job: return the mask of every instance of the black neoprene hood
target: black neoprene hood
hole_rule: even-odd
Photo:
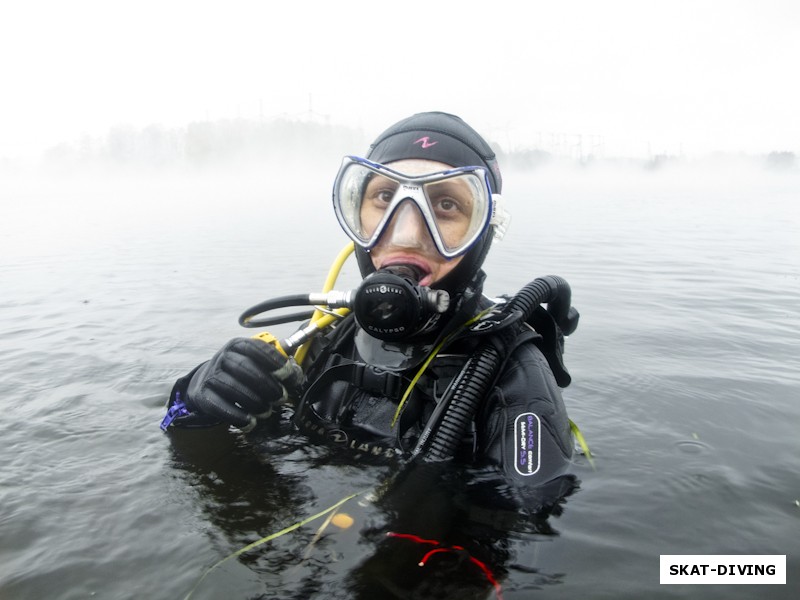
[[[487,169],[493,193],[501,193],[502,181],[495,154],[491,148],[477,132],[457,116],[441,112],[427,112],[413,115],[395,124],[383,132],[373,143],[366,158],[384,164],[403,159],[426,159],[440,162],[455,167],[480,166]]]
[[[405,159],[428,159],[456,167],[477,166],[486,168],[492,192],[498,194],[502,191],[502,180],[495,153],[484,139],[470,126],[459,117],[445,112],[426,112],[413,115],[396,123],[380,134],[372,144],[366,158],[382,164]],[[434,283],[431,287],[448,291],[454,301],[459,297],[468,285],[475,280],[489,250],[494,236],[493,227],[489,227],[486,231],[461,258],[461,262],[441,280]],[[361,274],[365,277],[376,270],[368,252],[356,246],[355,253]]]

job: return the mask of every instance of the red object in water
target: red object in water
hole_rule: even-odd
[[[425,566],[429,558],[436,554],[444,552],[452,552],[465,554],[473,564],[474,564],[483,572],[487,579],[494,587],[498,600],[502,600],[502,588],[487,565],[478,559],[470,555],[466,549],[460,546],[443,546],[440,541],[425,539],[412,534],[407,534],[392,532],[388,532],[386,537],[391,537],[407,539],[419,544],[424,544],[438,546],[426,553],[418,564],[421,567]]]

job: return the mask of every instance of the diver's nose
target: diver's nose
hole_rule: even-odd
[[[411,201],[403,201],[391,218],[384,243],[396,247],[420,249],[430,249],[434,247],[433,240],[425,223],[424,218],[418,207]]]

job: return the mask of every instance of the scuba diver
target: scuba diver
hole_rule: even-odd
[[[378,136],[365,157],[346,156],[334,182],[333,203],[338,222],[352,241],[363,283],[337,300],[311,295],[307,305],[347,306],[351,311],[304,342],[302,363],[292,355],[292,349],[254,337],[233,338],[210,359],[174,383],[162,429],[232,426],[246,432],[267,423],[291,423],[306,437],[340,450],[351,461],[389,463],[393,461],[452,462],[473,468],[472,492],[489,495],[483,504],[506,507],[514,514],[531,506],[531,491],[557,482],[570,468],[574,442],[560,389],[571,382],[562,360],[564,338],[577,326],[577,312],[569,306],[569,287],[560,277],[542,277],[515,296],[491,301],[483,295],[483,264],[494,238],[502,236],[509,222],[501,197],[502,181],[495,153],[481,136],[460,118],[443,112],[425,112],[403,119]],[[251,312],[239,320],[247,326],[259,323]]]

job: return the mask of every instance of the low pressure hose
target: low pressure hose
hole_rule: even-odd
[[[429,420],[413,452],[413,458],[421,454],[425,462],[449,460],[454,456],[476,414],[481,403],[489,394],[515,336],[506,328],[483,343],[468,360]],[[570,306],[571,298],[571,287],[562,277],[546,276],[527,284],[509,303],[505,310],[511,313],[519,310],[524,321],[529,320],[538,304],[548,303],[548,310],[564,333],[568,335],[575,331],[578,321],[578,312]]]
[[[246,310],[239,318],[239,324],[244,327],[251,328],[256,328],[291,322],[309,320],[314,313],[312,310],[300,313],[294,313],[272,317],[264,317],[257,319],[253,318],[262,313],[282,308],[309,305],[309,294],[296,294],[292,295],[283,296],[265,301]]]

